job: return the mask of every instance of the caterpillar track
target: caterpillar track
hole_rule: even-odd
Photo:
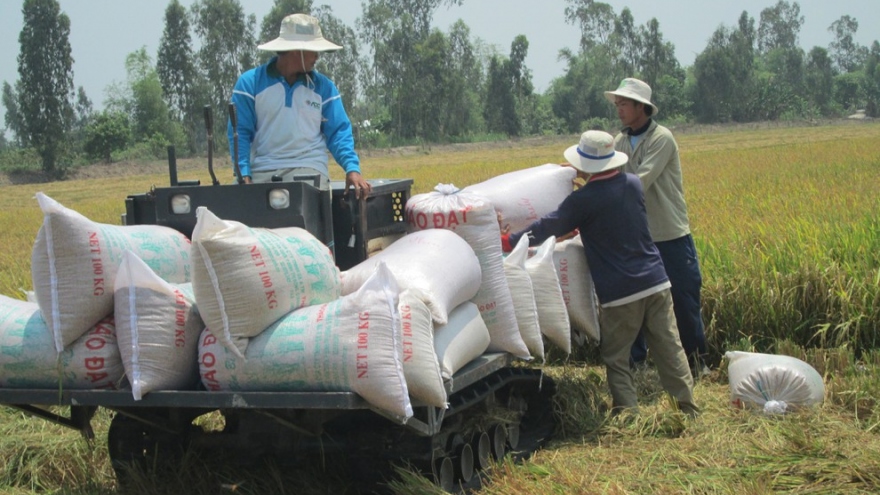
[[[479,472],[507,455],[527,457],[551,437],[556,425],[551,405],[556,383],[536,369],[512,366],[508,355],[487,353],[466,366],[447,382],[450,400],[448,410],[415,404],[415,415],[403,424],[383,416],[353,392],[254,392],[156,391],[135,402],[128,391],[89,390],[61,392],[46,390],[0,390],[2,403],[92,436],[91,419],[99,406],[116,411],[108,432],[108,453],[121,484],[134,464],[145,470],[160,463],[173,463],[190,450],[225,454],[231,462],[273,456],[284,460],[337,455],[347,460],[353,477],[361,481],[365,491],[374,492],[393,476],[392,466],[414,466],[449,493],[479,484]],[[226,422],[222,431],[205,431],[192,423],[197,417],[216,411],[222,412]],[[52,413],[41,406],[70,405],[69,417]]]

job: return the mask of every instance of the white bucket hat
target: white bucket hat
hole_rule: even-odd
[[[566,160],[577,169],[585,173],[593,174],[624,166],[628,161],[628,155],[614,150],[613,136],[603,131],[591,130],[582,134],[578,145],[571,146],[564,153]]]
[[[626,78],[621,81],[616,91],[608,91],[604,92],[605,97],[613,104],[615,101],[615,96],[619,96],[640,102],[653,108],[653,115],[656,115],[659,110],[651,101],[652,90],[648,84],[640,80],[633,78]]]
[[[284,18],[281,24],[279,37],[273,40],[258,46],[259,50],[278,52],[298,50],[314,52],[327,52],[339,50],[343,48],[323,38],[320,27],[316,18],[306,14],[293,14]]]

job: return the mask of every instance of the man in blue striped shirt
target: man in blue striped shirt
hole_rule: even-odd
[[[329,188],[328,150],[346,173],[346,190],[353,186],[357,197],[366,197],[371,185],[362,177],[359,158],[355,151],[351,123],[343,106],[339,91],[330,79],[314,69],[320,53],[335,51],[343,48],[323,38],[317,19],[305,14],[292,14],[283,20],[278,38],[260,45],[258,49],[277,53],[268,63],[250,70],[241,75],[235,85],[231,101],[236,106],[237,128],[233,130],[231,120],[228,127],[231,156],[235,159],[235,131],[238,136],[238,163],[244,183],[269,182],[275,175],[289,181],[298,175],[318,173],[323,179],[322,184]]]

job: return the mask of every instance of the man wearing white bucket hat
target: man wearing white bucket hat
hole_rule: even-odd
[[[615,149],[631,156],[626,171],[638,175],[643,184],[650,232],[663,260],[670,281],[676,319],[681,341],[694,374],[701,374],[707,370],[705,361],[707,349],[701,310],[701,293],[702,279],[696,250],[690,229],[687,208],[684,195],[678,146],[671,132],[652,119],[659,109],[651,101],[652,92],[649,85],[639,79],[625,78],[615,91],[605,91],[605,96],[617,109],[618,116],[624,127],[615,138]],[[632,356],[634,364],[644,363],[648,347],[640,336],[633,347]]]
[[[600,305],[600,354],[605,365],[614,411],[637,408],[637,395],[630,366],[630,351],[644,321],[646,338],[654,351],[658,372],[665,390],[675,399],[683,412],[693,416],[699,412],[692,395],[693,381],[677,332],[668,280],[661,258],[650,236],[641,183],[635,175],[624,173],[621,169],[628,161],[627,155],[614,150],[613,137],[604,131],[588,131],[583,133],[578,144],[566,149],[564,156],[586,183],[562,201],[557,210],[538,220],[520,233],[507,234],[503,228],[502,244],[504,251],[510,251],[523,235],[528,235],[530,244],[539,244],[551,236],[562,236],[578,228]]]
[[[366,197],[371,187],[361,174],[359,157],[355,151],[351,123],[345,111],[338,89],[331,80],[313,68],[320,53],[336,51],[343,48],[324,38],[316,18],[305,14],[292,14],[283,19],[278,38],[260,45],[258,49],[277,53],[268,63],[250,70],[241,75],[235,85],[231,99],[237,113],[237,127],[233,129],[231,120],[228,126],[230,152],[235,159],[235,136],[237,132],[238,166],[245,182],[269,182],[275,175],[286,181],[300,174],[321,174],[323,188],[329,188],[328,149],[346,174],[346,190],[353,186],[357,197]]]

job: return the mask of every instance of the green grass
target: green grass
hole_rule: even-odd
[[[880,320],[880,194],[880,124],[863,124],[679,135],[691,221],[704,275],[704,314],[711,348],[716,361],[729,349],[790,354],[811,363],[825,379],[826,401],[822,406],[782,416],[767,416],[730,407],[725,363],[696,386],[695,395],[704,412],[693,422],[669,407],[653,375],[639,376],[643,412],[637,417],[608,417],[603,408],[608,399],[603,369],[598,365],[595,348],[581,348],[565,363],[557,355],[545,369],[556,380],[560,391],[555,406],[562,425],[552,445],[523,463],[500,462],[489,474],[482,494],[587,493],[618,494],[664,493],[725,494],[802,493],[856,494],[880,492],[880,353],[876,335]],[[0,407],[0,493],[104,494],[116,492],[105,444],[109,413],[100,411],[94,423],[97,438],[89,444],[75,432]],[[0,293],[19,298],[30,286],[30,252],[42,218],[33,195],[38,190],[96,221],[118,224],[126,194],[146,192],[154,184],[168,184],[162,164],[156,164],[147,173],[34,185],[1,186],[0,225],[5,243],[0,259]],[[517,142],[369,151],[361,156],[367,177],[415,178],[414,193],[427,192],[440,182],[462,187],[508,171],[562,160],[562,153],[577,137],[554,137]],[[145,477],[133,493],[180,493],[181,485],[196,493],[343,493],[347,487],[332,467],[316,475],[271,465],[243,471],[219,467],[201,459],[189,459],[185,470],[167,479]],[[414,476],[405,476],[394,493],[436,493]],[[209,184],[207,170],[188,165],[180,179],[198,178]],[[227,176],[228,164],[219,159],[214,169]]]

